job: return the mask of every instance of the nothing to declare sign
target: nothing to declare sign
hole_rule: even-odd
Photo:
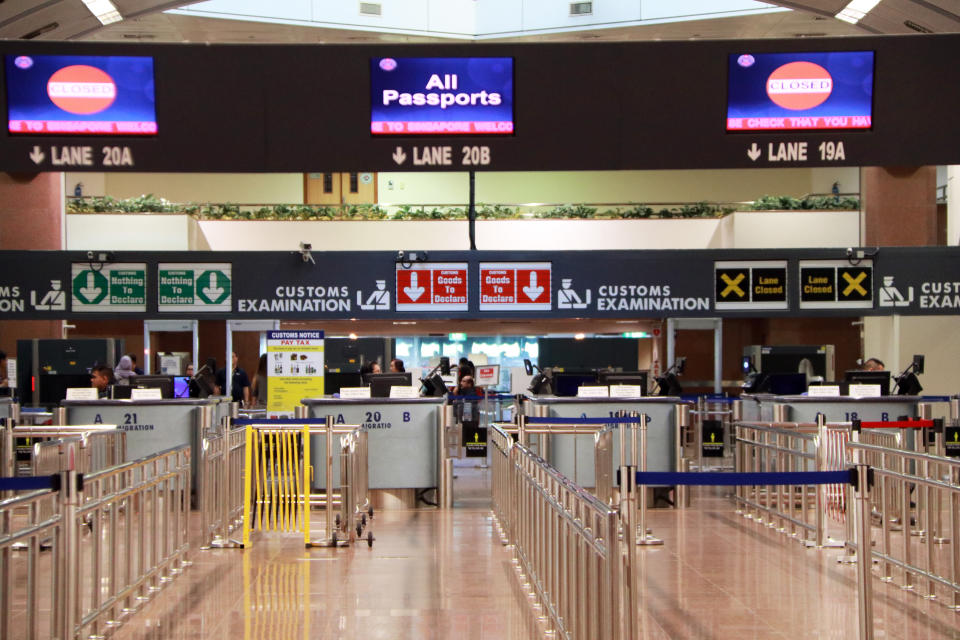
[[[146,311],[146,267],[144,263],[119,263],[109,264],[92,262],[72,263],[71,273],[72,293],[72,311],[77,312],[138,312],[142,313]]]
[[[532,263],[480,263],[480,299],[479,310],[484,311],[527,310],[550,310],[552,306],[552,263],[548,262]]]
[[[468,294],[467,263],[397,263],[396,268],[396,311],[468,311]]]
[[[230,263],[181,264],[177,263],[160,263],[158,267],[158,310],[162,312],[207,311],[231,311],[232,303],[232,272]]]

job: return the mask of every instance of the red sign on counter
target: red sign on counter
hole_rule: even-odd
[[[480,263],[481,295],[479,309],[483,311],[522,310],[548,310],[552,308],[552,294],[551,263]]]
[[[396,311],[466,311],[468,307],[467,292],[467,263],[396,263]]]

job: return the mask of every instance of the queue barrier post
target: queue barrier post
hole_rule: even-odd
[[[647,438],[648,416],[634,411],[629,415],[639,420],[631,425],[631,437],[633,441],[633,457],[638,470],[642,472],[647,472]],[[639,529],[637,544],[643,546],[656,546],[664,544],[663,540],[652,535],[646,526],[647,512],[647,491],[645,487],[638,492],[637,500],[639,513],[638,518]],[[637,434],[639,426],[639,448],[637,441]]]
[[[868,466],[858,461],[855,465],[856,482],[854,492],[855,497],[854,504],[855,511],[854,515],[856,540],[858,556],[857,569],[859,640],[873,640],[872,575],[870,485],[871,472]]]

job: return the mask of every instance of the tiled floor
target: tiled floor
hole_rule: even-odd
[[[489,514],[489,471],[458,469],[457,509],[447,512],[430,509],[378,513],[374,522],[376,544],[345,549],[304,549],[295,538],[260,540],[250,550],[194,551],[194,565],[115,634],[118,639],[388,638],[531,638],[540,635],[518,590],[509,552],[498,542]],[[855,566],[837,563],[838,550],[807,549],[768,528],[736,515],[730,500],[704,492],[695,496],[691,510],[654,510],[648,518],[655,534],[665,540],[664,546],[641,549],[641,639],[857,638]],[[960,613],[874,580],[876,637],[888,639],[960,638]]]

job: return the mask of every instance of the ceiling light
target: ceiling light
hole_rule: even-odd
[[[856,24],[868,14],[873,9],[880,3],[880,0],[851,0],[835,17],[851,24]]]
[[[116,6],[109,0],[83,0],[84,3],[94,16],[100,21],[102,25],[106,25],[117,22],[122,21],[123,17],[119,12]]]

